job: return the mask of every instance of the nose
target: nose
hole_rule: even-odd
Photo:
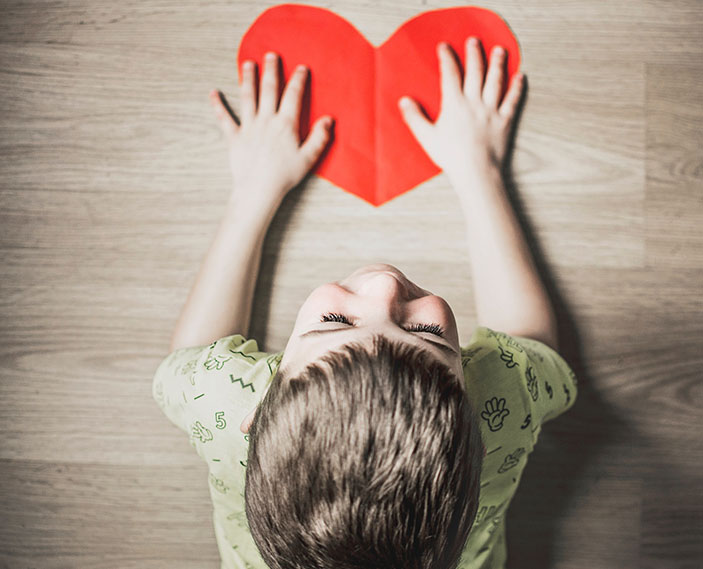
[[[411,292],[406,285],[398,278],[390,273],[382,272],[370,274],[361,284],[359,290],[361,294],[373,296],[387,304],[393,302],[400,300],[411,300]]]

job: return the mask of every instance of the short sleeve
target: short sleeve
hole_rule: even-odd
[[[558,416],[573,406],[577,393],[577,380],[572,370],[560,354],[542,342],[529,338],[513,336],[484,327],[477,327],[470,345],[461,350],[466,364],[476,359],[476,353],[483,362],[483,371],[491,375],[495,384],[512,385],[519,388],[530,412],[532,425],[540,425]]]
[[[478,511],[459,565],[461,569],[503,568],[507,554],[505,542],[505,518],[507,509],[516,492],[530,454],[537,443],[543,423],[563,413],[574,404],[577,392],[575,376],[563,358],[553,349],[541,342],[526,338],[513,336],[484,327],[477,327],[468,345],[461,348],[462,364],[467,395],[475,410],[485,449],[482,468]]]
[[[462,362],[469,392],[474,396],[491,433],[501,431],[504,423],[509,426],[517,420],[521,429],[530,429],[535,443],[542,424],[562,414],[574,404],[577,394],[577,381],[574,373],[560,354],[542,342],[528,338],[513,336],[484,327],[478,327],[475,331],[470,344],[462,348]]]
[[[562,414],[574,405],[577,394],[577,380],[573,371],[560,354],[552,348],[541,342],[530,338],[505,336],[511,339],[517,349],[521,349],[525,352],[524,384],[529,394],[533,411],[533,417],[542,424]]]
[[[207,393],[217,393],[222,387],[215,384],[232,373],[236,376],[243,377],[261,360],[267,358],[271,354],[259,351],[257,340],[247,339],[240,335],[232,335],[220,339],[208,345],[182,348],[171,353],[160,363],[153,378],[152,387],[152,395],[157,404],[170,421],[184,432],[189,434],[198,409],[198,401]]]

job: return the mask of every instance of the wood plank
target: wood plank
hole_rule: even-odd
[[[156,568],[219,567],[205,467],[183,435],[160,412],[151,398],[151,376],[166,353],[171,330],[216,228],[230,183],[225,146],[206,95],[214,86],[223,90],[237,110],[236,43],[264,6],[254,1],[194,3],[4,1],[0,29],[0,322],[0,456],[1,566],[6,567]],[[700,151],[703,4],[697,0],[563,3],[490,0],[482,4],[504,16],[520,40],[529,92],[518,129],[513,166],[518,207],[558,305],[562,322],[576,325],[563,349],[579,377],[579,402],[569,413],[546,425],[508,516],[509,567],[686,569],[703,565],[700,471],[703,466],[701,368],[703,251]],[[267,235],[253,310],[251,335],[268,351],[283,350],[300,305],[313,288],[375,261],[394,263],[419,285],[444,297],[454,309],[462,342],[467,342],[476,323],[463,223],[453,191],[442,174],[378,209],[315,177],[286,198]],[[455,5],[447,2],[335,2],[326,5],[348,19],[376,46],[406,20],[424,10]]]

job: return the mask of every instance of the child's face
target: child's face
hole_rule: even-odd
[[[291,335],[287,344],[279,367],[294,375],[303,370],[307,365],[326,353],[353,340],[371,347],[371,334],[379,333],[394,341],[401,342],[427,350],[440,361],[452,369],[463,384],[463,375],[457,327],[453,312],[447,302],[412,283],[396,267],[386,264],[373,264],[358,269],[341,281],[325,284],[313,290],[300,309]],[[429,332],[416,331],[410,332],[405,329],[417,324],[439,324],[444,331],[444,338]],[[346,316],[353,325],[335,321],[322,322],[321,317],[328,313]],[[243,431],[253,417],[253,412],[242,424]]]

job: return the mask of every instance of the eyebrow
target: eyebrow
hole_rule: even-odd
[[[353,328],[335,328],[331,329],[325,329],[311,330],[301,335],[300,338],[323,335],[324,334],[329,334],[337,332],[349,332],[353,330]],[[455,356],[459,355],[458,352],[451,347],[439,342],[435,342],[429,339],[421,338],[425,342],[433,345],[441,349],[446,353]]]

